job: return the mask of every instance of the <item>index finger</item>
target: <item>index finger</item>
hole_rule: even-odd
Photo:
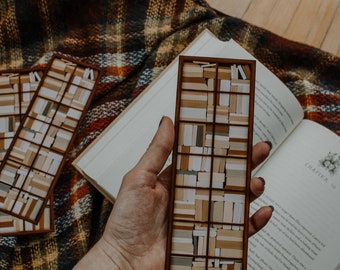
[[[254,169],[267,158],[272,147],[270,142],[266,141],[268,142],[260,142],[254,145],[253,149],[252,158],[252,169]]]

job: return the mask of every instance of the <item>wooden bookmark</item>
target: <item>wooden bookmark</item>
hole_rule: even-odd
[[[166,270],[243,270],[247,268],[247,253],[249,218],[249,189],[251,174],[251,164],[255,76],[255,61],[183,56],[179,56],[179,65],[177,99],[175,126],[176,137],[173,152],[173,184],[170,199],[170,215],[167,247]]]
[[[99,69],[63,56],[54,55],[48,65],[48,66],[14,138],[11,143],[0,168],[0,210],[4,212],[33,223],[37,224],[43,213],[56,181],[60,173],[70,147],[92,98],[95,87],[99,79]]]
[[[31,234],[51,232],[54,230],[54,219],[53,204],[52,206],[53,199],[48,199],[47,203],[43,209],[43,212],[37,224],[33,224],[33,223],[13,216],[4,212],[0,212],[0,236],[11,235]]]
[[[44,70],[36,67],[31,69],[10,70],[0,71],[0,101],[11,100],[10,103],[1,102],[0,107],[0,165],[11,143],[33,97],[43,76]],[[13,216],[4,212],[0,212],[0,235],[12,235],[49,232],[53,231],[54,227],[54,220],[53,209],[51,206],[53,202],[51,197],[44,209],[43,214],[36,225],[29,222]]]
[[[42,78],[44,73],[42,69],[21,69],[17,70],[8,70],[0,72],[0,165],[3,160],[8,149],[22,120]]]

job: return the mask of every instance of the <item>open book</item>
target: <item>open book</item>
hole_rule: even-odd
[[[323,269],[335,269],[340,261],[338,249],[340,241],[340,138],[322,126],[309,120],[303,120],[303,110],[294,96],[286,86],[262,64],[257,60],[254,129],[253,143],[269,140],[273,145],[271,155],[262,166],[253,173],[266,179],[266,193],[251,205],[252,211],[263,205],[273,205],[275,209],[271,222],[259,233],[249,240],[249,269],[306,269],[310,270]],[[117,196],[123,176],[135,165],[148,146],[163,115],[174,117],[175,110],[178,60],[176,59],[140,96],[136,98],[122,114],[74,161],[74,166],[105,195],[112,201]],[[232,40],[225,42],[219,40],[206,29],[182,54],[184,55],[244,59],[255,59],[248,52]]]

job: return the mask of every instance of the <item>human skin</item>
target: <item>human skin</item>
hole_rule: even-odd
[[[119,192],[102,237],[94,246],[79,262],[74,269],[136,269],[159,270],[164,269],[168,220],[169,191],[171,182],[171,166],[162,171],[167,159],[172,150],[174,141],[174,127],[170,118],[164,116],[156,133],[148,148],[136,166],[125,175]],[[249,232],[250,237],[264,227],[270,218],[273,210],[271,206],[264,206],[250,217]],[[252,164],[253,169],[260,164],[268,155],[271,147],[269,143],[262,142],[255,145],[253,149]],[[251,181],[250,187],[251,191],[250,198],[252,202],[264,192],[264,179],[255,177]]]

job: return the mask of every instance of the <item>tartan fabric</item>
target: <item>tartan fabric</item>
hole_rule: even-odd
[[[103,69],[103,77],[85,119],[82,124],[66,164],[54,190],[55,232],[46,234],[11,237],[0,237],[0,269],[70,269],[89,249],[100,237],[111,209],[112,205],[75,171],[71,164],[75,157],[115,119],[134,98],[139,95],[181,51],[206,27],[222,40],[233,38],[278,76],[291,90],[298,99],[305,110],[305,117],[320,123],[340,135],[340,59],[317,49],[283,39],[269,32],[232,17],[218,15],[202,0],[171,0],[167,1],[157,0],[91,0],[87,1],[75,0],[51,0],[19,1],[9,0],[0,2],[0,69],[20,68],[46,64],[53,52],[69,55],[87,63],[99,66]]]

